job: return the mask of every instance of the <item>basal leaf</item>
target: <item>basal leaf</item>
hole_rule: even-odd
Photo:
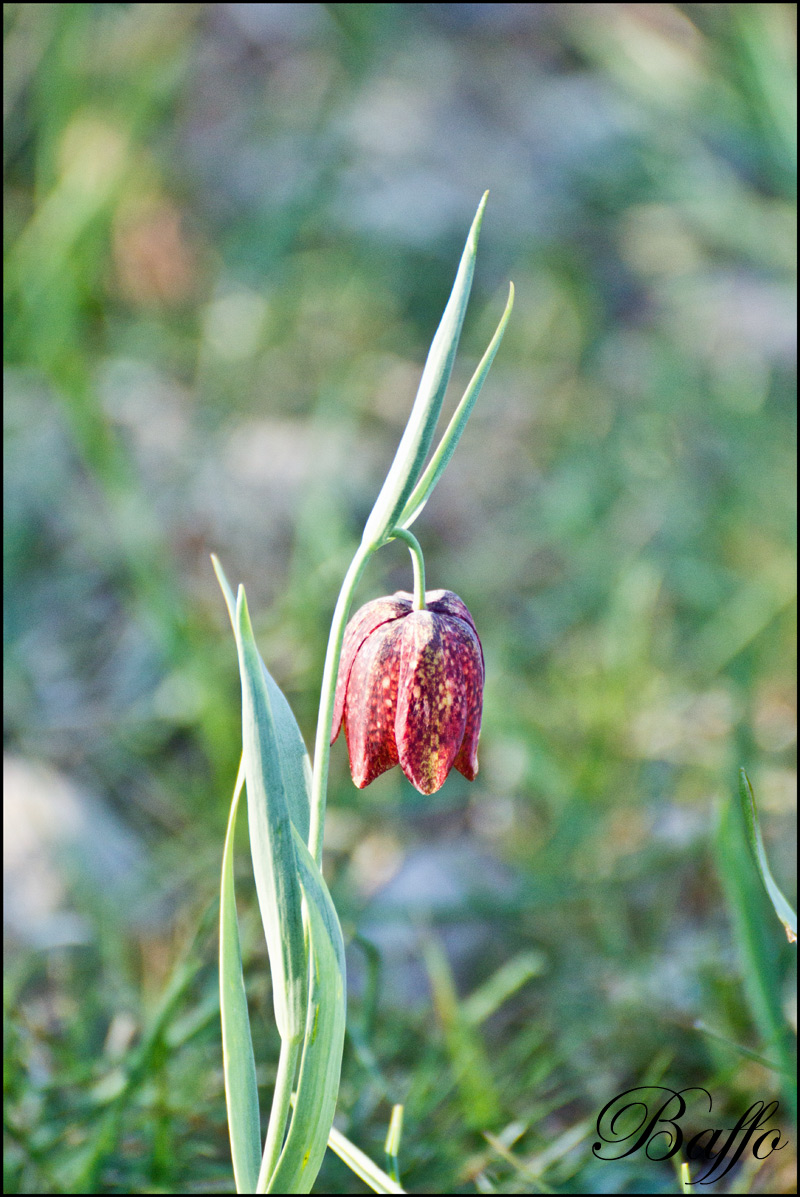
[[[297,722],[287,700],[267,668],[259,653],[259,658],[268,690],[275,729],[278,752],[290,816],[303,839],[308,841],[311,776],[311,762]],[[236,606],[234,596],[218,558],[212,554],[212,562],[225,598],[234,632],[236,632]]]
[[[241,761],[231,806],[223,855],[220,909],[220,1008],[223,1050],[223,1066],[233,1167],[238,1192],[254,1192],[259,1170],[261,1151],[259,1100],[246,994],[244,984],[234,889],[233,854],[235,826],[239,800],[244,782],[244,765]]]
[[[308,995],[302,913],[302,894],[298,876],[291,810],[299,805],[298,796],[289,797],[288,786],[298,785],[297,774],[284,772],[274,711],[264,667],[254,641],[244,590],[240,587],[237,605],[237,641],[242,689],[243,751],[247,789],[250,841],[256,887],[266,938],[272,976],[276,1022],[282,1038],[293,1040],[303,1035]]]
[[[324,880],[305,844],[295,832],[295,846],[300,878],[309,917],[310,941],[309,963],[311,975],[307,1016],[295,1105],[285,1144],[267,1191],[279,1193],[310,1191],[321,1165],[333,1120],[338,1092],[345,1027],[345,969],[344,948],[340,924]]]

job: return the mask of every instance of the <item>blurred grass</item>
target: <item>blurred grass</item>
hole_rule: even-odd
[[[477,198],[492,189],[454,388],[465,384],[501,313],[508,277],[518,301],[502,349],[451,466],[419,523],[430,583],[462,594],[481,632],[488,667],[480,778],[423,801],[393,772],[358,794],[334,751],[326,869],[353,934],[384,935],[372,984],[352,998],[340,1111],[345,1133],[380,1162],[392,1102],[406,1104],[399,1169],[409,1191],[677,1191],[674,1170],[642,1159],[602,1163],[590,1153],[592,1120],[615,1092],[637,1083],[702,1084],[714,1095],[715,1125],[732,1125],[753,1100],[787,1099],[781,1076],[752,1057],[786,1062],[794,960],[730,823],[715,831],[744,763],[754,783],[771,864],[789,899],[794,862],[795,6],[784,5],[10,5],[5,6],[5,357],[6,1189],[13,1192],[218,1191],[231,1187],[214,980],[213,910],[226,808],[239,754],[238,682],[208,553],[248,585],[261,649],[311,739],[328,621],[343,570],[395,447]],[[264,953],[251,897],[241,920],[261,1084],[269,1088],[277,1055]],[[544,965],[483,1023],[469,1022],[470,1000],[512,956],[533,950]],[[791,1192],[794,1146],[736,1174],[737,1191]],[[362,584],[363,600],[408,584],[407,553],[383,553]],[[503,865],[494,890],[478,894],[452,863],[466,843],[473,875]],[[327,1191],[361,1191],[339,1160],[325,1160]],[[427,909],[403,880],[426,849]],[[466,1116],[487,1068],[482,1118]],[[420,918],[433,936],[397,945]]]

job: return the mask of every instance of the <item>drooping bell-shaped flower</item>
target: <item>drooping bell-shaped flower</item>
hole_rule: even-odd
[[[398,762],[409,781],[422,793],[431,794],[440,789],[453,765],[470,781],[478,772],[477,749],[481,721],[484,674],[483,650],[471,616],[459,597],[448,590],[426,592],[426,610],[413,610],[412,594],[401,591],[365,604],[350,620],[345,633],[335,696],[331,743],[344,725],[353,782],[361,789]]]

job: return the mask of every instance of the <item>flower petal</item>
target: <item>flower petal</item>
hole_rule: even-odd
[[[362,788],[398,762],[394,728],[397,699],[403,620],[393,620],[371,632],[358,650],[350,672],[345,701],[344,721],[352,778],[357,787]]]
[[[443,589],[426,591],[425,599],[427,609],[435,613],[458,617],[468,624],[477,635],[477,630],[471,615],[462,600],[453,592]],[[392,597],[396,600],[408,604],[408,610],[411,610],[413,603],[413,596],[410,592],[398,591]]]
[[[402,636],[395,736],[400,764],[406,776],[420,793],[431,794],[441,787],[463,742],[467,715],[466,692],[462,683],[460,659],[463,641],[469,629],[462,630],[459,622],[427,610],[413,612],[399,623]]]
[[[407,602],[401,597],[383,597],[367,603],[358,610],[346,627],[339,667],[334,702],[331,738],[331,745],[336,739],[340,731],[345,707],[345,699],[350,675],[357,653],[368,637],[383,624],[407,614],[411,609],[412,603],[410,594]]]
[[[468,626],[461,632],[463,647],[459,657],[459,667],[466,698],[467,714],[463,742],[453,762],[455,768],[471,781],[475,779],[478,772],[478,759],[477,750],[481,725],[484,679],[485,672],[482,650],[478,636]],[[460,622],[452,619],[451,624]],[[471,640],[471,648],[467,645]]]
[[[458,618],[468,624],[477,637],[477,630],[471,615],[463,602],[455,593],[448,590],[427,591],[426,598],[426,603],[429,609],[437,613]]]

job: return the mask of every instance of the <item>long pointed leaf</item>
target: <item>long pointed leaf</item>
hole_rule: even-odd
[[[311,762],[298,725],[288,702],[259,655],[261,665],[268,691],[274,720],[278,751],[290,816],[304,840],[308,841],[310,812]],[[218,558],[212,553],[211,559],[227,605],[233,629],[236,634],[236,605],[233,593]]]
[[[497,352],[513,308],[514,298],[514,285],[510,283],[509,298],[497,329],[444,433],[434,454],[407,502],[397,522],[399,526],[407,529],[419,515],[453,454]]]
[[[363,543],[377,547],[394,526],[409,497],[430,449],[453,365],[472,283],[479,232],[489,191],[482,198],[468,236],[451,294],[430,348],[412,410],[394,459],[364,530]]]
[[[754,1022],[762,1037],[765,1053],[777,1063],[781,1072],[794,1077],[790,1034],[781,1003],[781,968],[771,925],[765,924],[765,918],[771,919],[761,886],[754,874],[745,825],[739,804],[732,800],[722,805],[716,839],[717,866],[729,908],[740,957],[743,988]],[[796,1110],[796,1084],[786,1081],[782,1090],[790,1118]]]
[[[406,1192],[399,1183],[394,1180],[333,1126],[329,1136],[328,1145],[351,1170],[377,1193],[386,1194],[402,1194]]]
[[[254,1192],[261,1158],[260,1116],[254,1057],[243,974],[234,888],[233,853],[235,827],[239,800],[244,782],[244,760],[240,764],[231,806],[223,854],[220,909],[220,1006],[223,1052],[223,1066],[232,1158],[237,1192]]]
[[[273,997],[277,1026],[283,1039],[294,1040],[303,1036],[307,1001],[307,980],[301,894],[286,781],[282,772],[273,710],[263,665],[254,641],[244,590],[240,586],[237,607],[237,644],[242,685],[243,751],[246,777],[251,851],[257,892],[266,938],[273,983]]]
[[[739,790],[740,802],[745,821],[750,848],[763,885],[790,942],[797,942],[797,920],[796,913],[784,896],[774,879],[765,852],[757,810],[751,785],[746,772],[742,767],[739,774]]]
[[[323,877],[305,844],[295,831],[296,858],[309,918],[310,939],[309,962],[311,975],[307,1018],[294,1111],[284,1147],[268,1186],[269,1193],[310,1192],[322,1162],[333,1120],[338,1092],[345,1027],[345,959],[341,927]]]
[[[224,596],[232,628],[235,636],[236,634],[236,601],[232,590],[228,581],[221,563],[216,555],[212,553],[211,558],[213,567]]]

